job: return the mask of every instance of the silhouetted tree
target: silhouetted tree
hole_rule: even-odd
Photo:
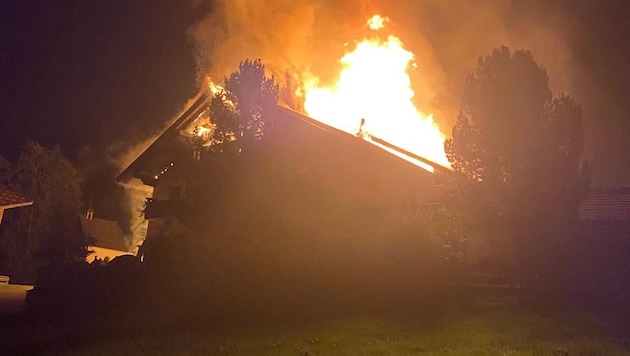
[[[514,238],[517,259],[531,267],[550,263],[559,253],[574,224],[584,177],[580,177],[580,155],[583,149],[582,113],[580,108],[568,94],[561,93],[554,97],[548,86],[548,78],[545,69],[535,61],[530,52],[522,50],[512,52],[504,45],[484,58],[480,58],[476,70],[467,78],[460,111],[450,139],[444,143],[447,156],[459,178],[460,204],[467,212],[469,221],[475,221],[477,229],[482,229],[499,239]]]
[[[235,199],[234,190],[224,188],[235,186],[246,174],[244,170],[253,170],[255,166],[260,165],[264,149],[257,147],[272,130],[274,110],[278,99],[278,87],[273,78],[266,75],[265,67],[259,59],[241,61],[238,70],[225,79],[222,90],[214,96],[210,105],[210,120],[214,127],[209,154],[201,154],[201,161],[189,166],[190,172],[185,175],[190,193],[186,208],[182,209],[184,219],[189,219],[200,214],[195,210],[200,206],[206,206],[209,201],[213,202],[211,210],[228,201]],[[202,221],[207,221],[207,217],[203,217]],[[219,207],[214,212],[219,214]]]
[[[1,256],[0,265],[5,273],[10,273],[17,280],[28,283],[33,281],[37,266],[51,262],[60,262],[86,257],[86,243],[80,233],[78,222],[80,202],[79,176],[73,166],[63,155],[58,147],[51,150],[45,148],[34,142],[28,142],[23,152],[13,166],[7,187],[33,199],[34,203],[31,207],[11,210],[7,213],[0,228],[0,250]]]
[[[265,68],[260,59],[242,61],[239,66],[239,70],[233,73],[229,77],[225,78],[224,89],[215,95],[210,106],[211,120],[215,127],[213,137],[215,149],[225,151],[227,146],[232,146],[235,151],[240,153],[245,147],[251,146],[261,139],[273,127],[273,119],[271,114],[278,99],[278,86],[275,82],[273,77],[268,77],[265,72]]]

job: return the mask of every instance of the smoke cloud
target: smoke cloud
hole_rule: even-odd
[[[141,180],[137,179],[132,179],[119,185],[124,186],[126,209],[129,213],[129,225],[126,237],[129,249],[129,251],[135,255],[147,236],[148,226],[148,221],[144,217],[144,209],[147,198],[151,198],[153,194],[153,188],[143,184]]]
[[[546,67],[550,76],[552,89],[571,91],[572,75],[569,52],[559,36],[554,35],[545,24],[523,19],[523,12],[534,11],[528,7],[528,2],[497,0],[458,1],[414,0],[392,2],[383,0],[364,1],[342,0],[273,0],[269,1],[251,0],[227,1],[213,1],[212,11],[190,29],[190,35],[195,43],[199,77],[209,76],[218,80],[234,71],[242,59],[260,57],[284,88],[284,101],[292,102],[292,95],[299,91],[299,83],[317,76],[324,85],[335,80],[340,68],[338,61],[354,42],[373,35],[365,26],[365,20],[377,13],[389,17],[391,21],[385,31],[401,38],[407,48],[415,54],[417,67],[410,73],[416,96],[416,105],[422,112],[430,112],[447,136],[459,110],[459,99],[467,73],[474,69],[477,59],[502,45],[515,49],[523,48],[531,50],[535,58]]]
[[[144,184],[140,179],[124,177],[125,181],[118,183],[118,186],[122,187],[124,194],[121,204],[125,213],[125,223],[123,224],[127,232],[126,236],[130,252],[136,254],[140,245],[141,245],[147,236],[148,222],[144,217],[144,210],[147,199],[153,197],[153,188]],[[154,129],[151,135],[141,139],[130,145],[128,140],[118,142],[109,146],[106,151],[106,160],[108,165],[116,168],[116,175],[118,175],[135,160],[160,136],[166,131],[179,116],[191,103],[193,99],[191,98],[179,109],[179,113],[170,120],[162,123],[162,125]]]

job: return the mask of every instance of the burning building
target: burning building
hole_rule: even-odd
[[[207,141],[206,122],[212,122],[210,106],[214,96],[209,88],[200,92],[178,116],[174,117],[170,126],[116,178],[120,182],[137,179],[154,191],[143,212],[149,221],[147,242],[140,254],[148,264],[155,263],[197,287],[218,310],[233,308],[247,311],[265,304],[283,308],[288,299],[327,304],[333,299],[337,304],[354,303],[368,292],[376,299],[383,298],[394,287],[403,283],[416,292],[432,266],[430,253],[433,249],[425,233],[404,221],[414,219],[413,215],[434,209],[437,198],[435,181],[450,175],[450,170],[432,161],[397,148],[386,141],[362,131],[362,121],[358,120],[353,134],[335,128],[296,111],[275,105],[269,114],[274,129],[264,135],[253,151],[234,154],[213,149]]]
[[[339,61],[343,67],[336,85],[325,86],[312,74],[300,79],[300,89],[293,94],[301,99],[308,116],[280,106],[273,111],[274,131],[265,140],[263,159],[255,163],[260,170],[251,174],[268,183],[264,190],[268,193],[272,185],[285,202],[296,198],[294,209],[285,207],[291,215],[300,210],[298,204],[316,206],[321,202],[303,200],[299,192],[323,189],[326,193],[367,207],[392,208],[433,203],[435,199],[434,184],[435,178],[451,172],[443,148],[444,137],[431,115],[422,114],[413,103],[414,93],[408,71],[414,66],[412,53],[405,49],[400,39],[392,35],[384,37],[376,33],[384,28],[387,18],[375,15],[365,24],[372,36],[361,41]],[[181,202],[195,194],[186,183],[186,162],[199,159],[212,143],[213,127],[209,106],[218,87],[211,85],[199,93],[163,133],[118,176],[117,181],[122,182],[137,178],[146,186],[153,187],[154,191],[146,206],[145,217],[152,220],[148,232],[149,237],[158,231],[159,220],[181,210]],[[305,219],[298,218],[302,225],[316,225],[317,215],[331,215],[329,206],[320,210],[304,210]],[[244,193],[251,186],[261,186],[252,180],[245,186],[235,187],[236,183],[230,182],[231,187]],[[249,195],[263,195],[262,191],[249,191]]]
[[[321,222],[326,219],[323,215],[335,215],[328,208],[314,209],[315,202],[302,199],[299,194],[313,190],[322,189],[347,201],[378,208],[397,209],[410,203],[425,205],[435,202],[434,181],[450,173],[449,169],[429,160],[398,148],[381,139],[374,137],[365,138],[361,131],[361,122],[357,122],[356,134],[352,135],[290,109],[278,106],[274,114],[274,129],[263,148],[265,159],[257,173],[258,177],[273,175],[275,189],[279,189],[276,199],[284,201],[285,209],[294,213],[292,217],[284,216],[280,220],[294,219],[304,225],[312,225],[313,229],[321,228]],[[213,96],[212,91],[206,90],[199,93],[181,113],[174,118],[171,125],[116,178],[120,183],[135,178],[141,180],[144,185],[153,187],[153,196],[146,202],[145,216],[149,221],[148,238],[158,234],[161,221],[176,214],[182,201],[194,193],[186,185],[183,166],[198,159],[199,155],[222,154],[206,152],[209,116],[209,105]],[[247,193],[252,195],[261,194],[254,189]],[[348,225],[362,223],[347,221]],[[242,192],[242,187],[233,187]]]

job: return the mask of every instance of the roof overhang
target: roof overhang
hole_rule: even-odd
[[[23,207],[32,205],[33,203],[33,201],[28,201],[24,202],[6,205],[0,205],[0,210],[10,209],[15,208]]]
[[[14,208],[18,208],[32,205],[34,202],[12,191],[6,189],[0,188],[0,223],[2,222],[2,218],[5,210]]]
[[[191,100],[182,111],[171,120],[171,124],[158,135],[155,138],[127,167],[123,169],[115,179],[117,183],[122,182],[133,177],[142,179],[144,184],[151,185],[154,179],[153,175],[143,172],[143,165],[146,165],[150,159],[151,154],[160,150],[161,148],[169,139],[180,135],[179,130],[189,124],[194,120],[207,108],[212,98],[212,92],[208,90],[203,90],[198,93],[196,97]]]

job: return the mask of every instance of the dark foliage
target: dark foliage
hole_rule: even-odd
[[[28,142],[19,159],[12,165],[2,164],[6,169],[0,168],[0,174],[5,171],[5,184],[8,188],[16,191],[33,200],[34,204],[30,207],[8,210],[0,228],[0,267],[3,273],[11,275],[13,280],[18,283],[33,283],[37,268],[51,263],[63,263],[86,257],[86,243],[79,229],[78,218],[80,203],[79,177],[73,166],[63,155],[59,148],[47,149],[34,142]]]
[[[78,262],[69,264],[49,266],[45,268],[40,272],[34,289],[28,292],[26,302],[26,312],[40,319],[54,318],[62,320],[87,320],[95,318],[101,318],[107,315],[113,316],[133,315],[147,310],[143,308],[143,300],[146,296],[147,287],[144,283],[146,274],[140,262],[132,255],[117,257],[107,264]]]
[[[528,51],[519,50],[512,52],[504,46],[479,60],[476,70],[468,77],[462,99],[462,106],[451,138],[445,144],[446,153],[458,177],[452,201],[469,221],[468,227],[481,233],[491,235],[499,244],[509,240],[514,244],[516,259],[531,276],[540,279],[544,276],[553,279],[566,248],[569,237],[573,236],[577,215],[577,204],[588,180],[580,171],[580,155],[583,149],[582,113],[580,107],[565,92],[553,97],[548,85],[547,73],[533,58]]]
[[[265,68],[260,59],[241,61],[238,70],[225,79],[224,89],[217,93],[213,99],[210,108],[212,121],[215,126],[213,136],[214,150],[219,151],[230,151],[240,153],[244,149],[249,149],[273,128],[273,118],[271,114],[278,99],[278,87],[273,77],[266,77]]]

